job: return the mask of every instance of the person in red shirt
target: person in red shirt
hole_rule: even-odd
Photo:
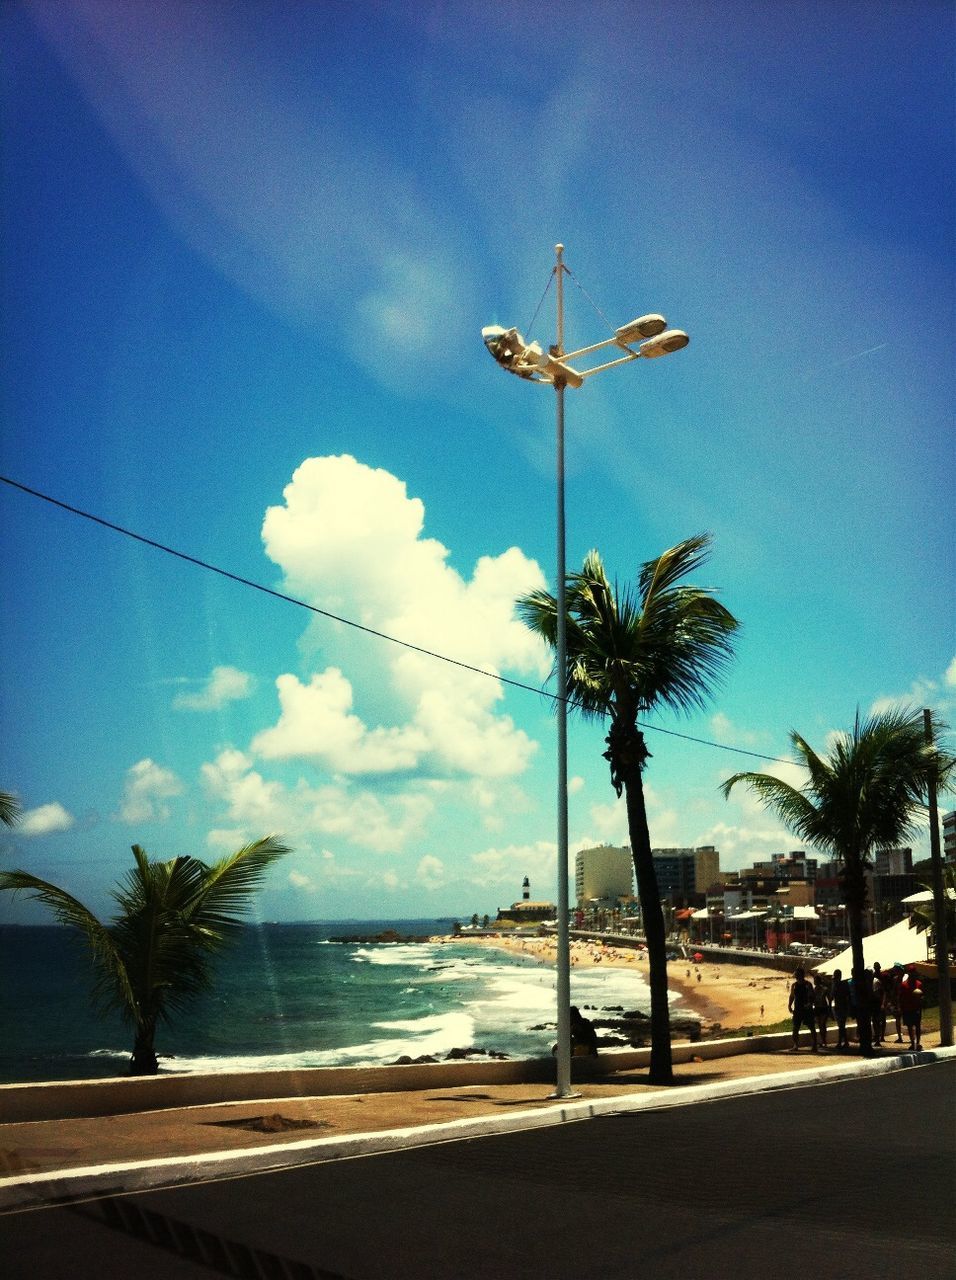
[[[921,1050],[921,1018],[923,998],[922,984],[911,968],[904,976],[899,989],[899,1007],[903,1023],[909,1035],[911,1050]]]

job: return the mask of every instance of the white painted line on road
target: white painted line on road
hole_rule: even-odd
[[[50,1205],[58,1200],[108,1194],[119,1194],[236,1177],[295,1166],[383,1153],[439,1143],[553,1126],[601,1116],[700,1104],[736,1096],[829,1083],[891,1072],[956,1058],[956,1046],[843,1063],[700,1085],[680,1086],[666,1092],[587,1099],[560,1107],[459,1119],[431,1125],[306,1140],[230,1152],[154,1159],[24,1175],[0,1179],[0,1211],[26,1210]]]

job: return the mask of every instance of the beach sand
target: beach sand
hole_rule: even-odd
[[[674,1007],[675,1013],[683,1006],[700,1015],[705,1033],[767,1027],[787,1017],[787,999],[791,977],[787,973],[757,965],[676,960],[668,963],[668,981],[670,990],[681,997]],[[570,945],[572,967],[605,965],[626,968],[633,967],[647,975],[647,954],[631,947],[621,947],[573,938]],[[556,939],[552,937],[481,936],[470,938],[462,934],[453,941],[494,948],[530,957],[550,965],[555,965]]]

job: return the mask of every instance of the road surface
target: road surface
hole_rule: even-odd
[[[551,1128],[498,1135],[201,1184],[6,1214],[0,1218],[0,1255],[6,1280],[104,1280],[226,1276],[376,1280],[466,1277],[653,1280],[747,1280],[751,1277],[880,1280],[948,1280],[956,1275],[956,1235],[952,1200],[956,1177],[956,1063],[947,1062],[871,1077],[660,1110],[601,1117]]]

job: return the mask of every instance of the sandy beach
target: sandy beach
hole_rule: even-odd
[[[761,966],[708,962],[697,964],[683,960],[668,962],[669,989],[682,997],[674,1010],[684,1006],[702,1017],[705,1032],[758,1028],[774,1024],[787,1017],[787,995],[791,979],[786,973]],[[571,939],[571,967],[606,965],[647,971],[647,954],[631,947],[618,947],[586,940]],[[534,958],[551,965],[555,964],[556,940],[552,937],[481,936],[470,938],[462,934],[454,942],[494,948]]]

